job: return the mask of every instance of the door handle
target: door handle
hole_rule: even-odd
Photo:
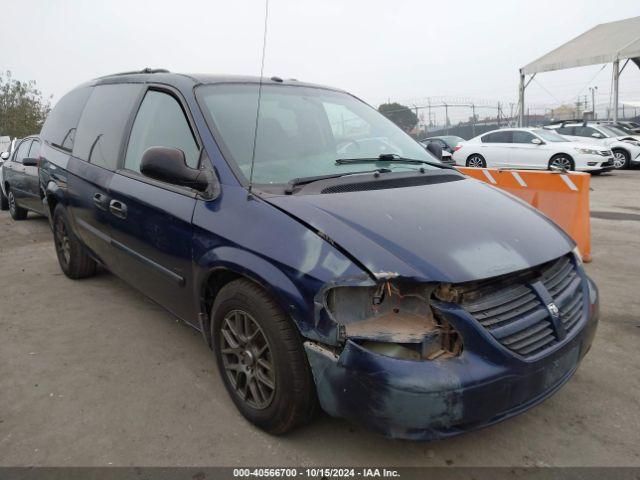
[[[117,200],[111,200],[109,207],[112,214],[120,218],[125,219],[126,219],[127,215],[127,208],[125,204]]]
[[[100,193],[95,193],[93,197],[93,202],[95,206],[101,210],[106,211],[107,209],[107,199],[105,195]]]

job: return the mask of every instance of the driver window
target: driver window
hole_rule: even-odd
[[[124,165],[126,169],[139,172],[141,159],[144,151],[150,147],[157,146],[176,148],[184,152],[187,165],[193,168],[197,168],[199,161],[199,150],[181,106],[175,98],[166,93],[150,90],[146,94],[135,119],[126,153]]]
[[[514,131],[513,134],[513,143],[525,144],[530,143],[531,143],[534,138],[535,138],[534,135],[528,132],[522,131]]]
[[[14,161],[18,163],[22,163],[23,159],[27,158],[30,146],[32,142],[32,140],[27,140],[22,142],[17,150],[15,155],[14,157]]]

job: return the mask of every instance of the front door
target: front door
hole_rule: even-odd
[[[509,164],[510,168],[535,169],[546,169],[550,155],[547,154],[548,146],[530,132],[515,130],[513,134],[512,144],[510,149]],[[536,139],[542,142],[541,144],[531,143]]]
[[[11,190],[16,201],[19,206],[26,207],[28,200],[28,195],[26,191],[25,176],[26,167],[22,163],[24,159],[28,157],[29,150],[32,142],[31,137],[21,142],[12,158],[5,164],[4,171],[4,180]]]
[[[155,146],[178,148],[184,152],[187,164],[192,167],[198,167],[200,148],[186,115],[187,110],[177,95],[172,92],[152,88],[147,91],[141,104],[132,127],[122,169],[117,171],[110,185],[111,199],[110,203],[113,245],[118,252],[119,260],[117,274],[185,321],[196,324],[197,320],[197,307],[193,305],[192,228],[192,217],[196,202],[196,192],[190,189],[174,186],[143,176],[140,171],[141,158],[147,148]]]
[[[40,194],[40,190],[38,168],[37,166],[24,166],[24,175],[23,182],[25,194],[25,198],[24,202],[26,207],[41,214],[45,215],[44,207],[42,203],[42,198]],[[34,139],[31,144],[27,158],[38,159],[41,145],[39,139]]]

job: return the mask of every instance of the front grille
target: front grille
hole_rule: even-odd
[[[571,256],[565,256],[542,267],[493,280],[482,282],[464,290],[461,306],[468,312],[504,346],[510,350],[524,357],[530,357],[538,354],[558,343],[558,338],[565,338],[554,326],[553,320],[541,293],[546,290],[554,304],[558,307],[561,326],[558,330],[563,329],[568,335],[576,328],[583,313],[583,294],[582,282]]]

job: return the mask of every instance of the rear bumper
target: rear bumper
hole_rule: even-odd
[[[349,340],[339,356],[314,343],[306,342],[305,347],[312,368],[321,405],[327,413],[359,423],[387,436],[415,440],[432,440],[449,437],[495,423],[525,411],[549,397],[571,378],[593,341],[598,321],[598,300],[595,285],[589,281],[590,297],[586,304],[580,327],[553,352],[535,361],[520,360],[508,352],[499,352],[495,355],[480,353],[477,347],[481,339],[474,339],[461,310],[438,308],[463,336],[465,349],[461,357],[445,360],[423,361],[399,360],[372,352]]]

